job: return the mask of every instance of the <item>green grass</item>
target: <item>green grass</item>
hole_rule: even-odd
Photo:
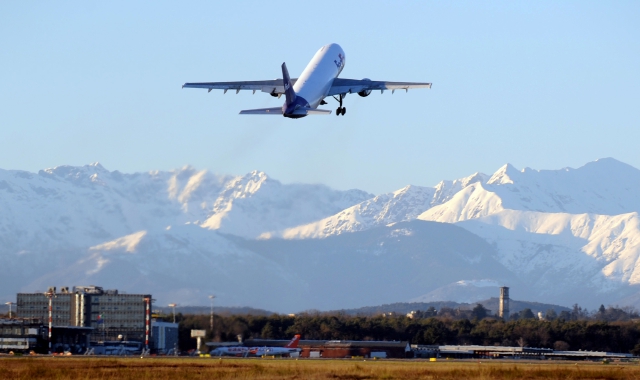
[[[73,380],[78,379],[147,379],[151,380],[200,379],[345,379],[353,380],[370,379],[608,379],[640,379],[640,366],[634,363],[615,363],[604,365],[600,363],[573,362],[455,361],[441,361],[435,362],[411,360],[382,360],[378,361],[368,360],[248,359],[190,358],[116,358],[56,357],[0,357],[0,379],[12,379],[16,380],[39,379]]]

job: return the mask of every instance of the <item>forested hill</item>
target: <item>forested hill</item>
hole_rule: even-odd
[[[459,310],[466,311],[471,311],[477,304],[481,304],[488,310],[490,315],[497,314],[499,298],[490,298],[490,299],[473,303],[461,303],[450,301],[420,302],[414,303],[397,303],[351,309],[335,310],[329,311],[307,310],[302,313],[311,314],[343,314],[357,316],[373,316],[385,313],[392,313],[404,315],[413,311],[425,311],[433,308],[437,311]],[[544,314],[550,310],[554,310],[556,314],[560,314],[563,310],[569,312],[573,309],[566,307],[557,305],[534,302],[510,300],[510,310],[512,314],[517,313],[525,309],[529,309],[537,315],[538,311]],[[268,316],[276,313],[267,310],[248,307],[222,307],[214,306],[214,313],[220,315],[243,315]],[[209,306],[177,306],[175,312],[177,313],[199,315],[209,315],[211,310]],[[154,306],[154,310],[162,314],[172,314],[172,309],[167,306]],[[3,305],[0,304],[0,312]]]
[[[386,313],[394,313],[403,315],[415,311],[425,311],[433,308],[438,311],[445,309],[471,310],[478,304],[480,304],[490,311],[490,314],[497,314],[499,301],[498,298],[492,297],[492,298],[474,303],[460,303],[449,301],[421,302],[419,303],[397,303],[351,309],[347,309],[332,311],[327,313],[341,313],[349,315],[371,316]],[[511,300],[509,304],[511,313],[517,313],[525,309],[529,309],[536,314],[539,312],[545,313],[550,310],[554,310],[558,315],[563,311],[570,311],[573,309],[566,307],[557,305],[534,302]]]

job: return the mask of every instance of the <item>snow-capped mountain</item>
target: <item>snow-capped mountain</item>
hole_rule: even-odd
[[[617,302],[637,289],[633,285],[640,284],[640,239],[638,216],[640,200],[636,193],[640,187],[640,171],[613,159],[601,159],[576,169],[536,171],[526,168],[519,172],[509,165],[502,166],[486,183],[477,183],[462,190],[447,202],[425,211],[418,219],[458,224],[494,245],[499,253],[497,260],[536,288],[541,296],[552,302],[562,302],[573,296],[574,302],[593,303],[595,293],[600,303]]]
[[[0,266],[5,270],[0,279],[0,297],[11,298],[14,292],[42,290],[51,285],[68,286],[91,283],[123,290],[151,292],[161,302],[205,304],[210,291],[218,292],[220,305],[245,305],[275,310],[296,311],[305,308],[344,308],[425,298],[452,297],[458,302],[495,291],[497,284],[512,286],[512,297],[571,305],[577,302],[589,307],[617,302],[640,303],[640,196],[640,171],[613,159],[601,159],[576,169],[545,170],[517,169],[507,164],[491,175],[479,173],[455,181],[443,181],[433,187],[408,186],[391,193],[375,196],[359,190],[336,191],[321,185],[283,184],[256,170],[243,176],[218,175],[188,167],[171,171],[125,174],[94,164],[78,167],[62,166],[34,173],[0,170]],[[343,290],[367,289],[366,295]]]
[[[416,219],[453,223],[495,214],[505,209],[554,213],[616,215],[640,210],[640,198],[635,195],[636,189],[640,189],[640,171],[615,159],[607,158],[589,163],[579,169],[535,170],[528,168],[519,171],[507,163],[492,175],[476,173],[468,177],[452,181],[443,181],[434,187],[407,186],[395,192],[379,195],[319,221],[286,229],[282,236],[286,238],[318,238],[348,232],[364,230],[375,226]]]
[[[188,167],[171,171],[128,174],[107,170],[97,163],[80,167],[62,166],[31,173],[22,171],[0,170],[0,267],[6,269],[0,279],[0,297],[10,298],[19,289],[29,290],[38,283],[39,290],[50,286],[53,278],[77,279],[81,283],[88,281],[122,285],[143,279],[171,262],[173,270],[185,274],[180,283],[165,283],[172,290],[183,288],[197,289],[189,274],[195,270],[215,274],[215,268],[198,266],[204,257],[220,256],[220,252],[232,252],[236,259],[247,255],[230,242],[228,247],[219,232],[233,233],[240,236],[252,237],[320,219],[374,196],[360,190],[336,191],[322,185],[282,184],[257,171],[241,176],[222,176]],[[252,265],[258,270],[282,274],[272,281],[280,287],[289,283],[286,275],[251,252],[257,258],[232,260],[225,271],[238,279],[248,274]],[[191,241],[189,236],[182,227],[192,225],[199,232],[198,239]],[[196,257],[182,262],[181,250],[193,253]],[[123,263],[136,260],[137,276],[132,275],[131,268]],[[171,244],[184,240],[184,246],[179,250]],[[125,282],[117,273],[130,273]],[[171,252],[160,260],[156,253]],[[68,268],[82,269],[76,273]]]
[[[175,171],[126,174],[115,171],[111,172],[97,163],[80,167],[62,166],[34,173],[0,170],[0,241],[4,249],[10,248],[17,252],[27,248],[59,246],[63,247],[92,245],[139,231],[189,223],[201,225],[206,228],[248,237],[254,237],[274,229],[292,227],[326,217],[373,196],[360,190],[334,191],[325,186],[300,184],[284,185],[261,172],[255,171],[243,176],[221,176],[187,167]]]
[[[380,195],[353,206],[339,213],[316,222],[284,230],[282,234],[283,238],[316,238],[349,232],[365,230],[374,227],[404,221],[414,220],[423,212],[435,206],[447,202],[456,194],[474,183],[486,181],[489,177],[481,173],[476,173],[468,177],[452,181],[442,181],[434,187],[421,187],[409,185],[395,192]]]
[[[559,170],[534,170],[527,168],[520,171],[508,164],[499,169],[485,182],[477,182],[454,195],[449,201],[427,211],[418,218],[425,220],[434,220],[451,223],[490,215],[505,209],[554,213],[615,215],[640,211],[640,199],[637,195],[637,191],[640,187],[640,171],[614,159],[608,158],[595,161],[577,169],[566,168]]]
[[[435,188],[417,188],[412,194],[406,191],[410,187],[376,197],[315,223],[288,229],[282,234],[286,238],[319,238],[413,219],[416,211],[425,210],[416,219],[458,224],[497,247],[497,260],[536,289],[539,296],[550,302],[570,303],[616,302],[637,291],[636,286],[640,283],[640,232],[638,226],[640,171],[616,160],[608,158],[591,162],[578,169],[544,170],[523,169],[519,171],[507,163],[491,176],[478,173],[465,179],[453,181],[447,192],[440,191],[445,183],[441,183]],[[448,290],[431,293],[426,298],[452,293]]]

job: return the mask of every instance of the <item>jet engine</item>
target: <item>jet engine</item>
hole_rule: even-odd
[[[370,89],[368,90],[363,90],[359,92],[358,91],[358,95],[362,97],[366,97],[370,95],[371,91]],[[372,81],[368,78],[364,78],[363,81]]]

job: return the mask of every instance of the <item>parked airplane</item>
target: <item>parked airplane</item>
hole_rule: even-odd
[[[245,357],[250,355],[253,356],[281,355],[285,354],[289,354],[302,351],[298,346],[300,335],[295,335],[293,339],[288,344],[283,347],[242,347],[238,346],[224,347],[218,347],[210,352],[210,356],[241,356]]]
[[[283,79],[256,81],[193,83],[186,83],[181,87],[194,88],[206,88],[209,92],[213,89],[223,89],[225,94],[228,90],[236,90],[236,94],[241,90],[252,90],[254,94],[258,90],[279,98],[284,93],[286,100],[282,107],[242,110],[239,114],[280,115],[290,118],[299,118],[309,115],[331,114],[330,110],[317,109],[319,105],[327,104],[324,99],[330,96],[339,101],[339,106],[336,111],[336,115],[345,115],[346,109],[343,105],[343,100],[346,95],[356,93],[362,97],[369,96],[372,90],[380,90],[382,94],[386,89],[394,92],[398,89],[423,88],[431,88],[432,83],[373,81],[367,78],[360,80],[338,78],[346,63],[345,53],[338,44],[333,43],[324,46],[316,53],[299,78],[290,79],[286,64],[282,64]]]

